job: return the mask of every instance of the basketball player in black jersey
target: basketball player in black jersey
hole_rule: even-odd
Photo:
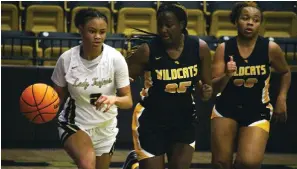
[[[146,78],[152,80],[152,86],[145,92],[143,100],[137,105],[134,111],[132,123],[132,130],[134,146],[139,162],[139,169],[165,169],[165,163],[164,157],[165,153],[169,159],[168,165],[169,169],[186,169],[190,166],[195,146],[195,129],[193,123],[195,116],[195,106],[193,94],[198,93],[198,87],[194,92],[194,88],[198,86],[200,79],[203,85],[199,89],[202,100],[207,100],[212,96],[211,77],[211,62],[210,51],[207,44],[200,39],[189,36],[186,29],[187,23],[187,15],[183,6],[175,2],[164,2],[159,8],[157,12],[157,19],[158,35],[149,43],[142,44],[132,56],[128,60],[129,73],[132,78],[139,76],[143,76],[146,70]]]
[[[262,13],[255,3],[251,2],[240,2],[235,4],[230,15],[231,21],[236,25],[238,32],[237,36],[219,45],[216,51],[213,63],[213,70],[212,68],[213,78],[214,94],[218,93],[216,99],[211,118],[211,136],[212,164],[214,169],[256,169],[260,168],[264,155],[265,149],[269,134],[270,124],[270,120],[273,112],[273,117],[279,121],[285,122],[287,117],[286,100],[291,78],[290,70],[283,55],[281,48],[275,42],[270,42],[266,39],[258,35],[262,18]],[[275,107],[274,112],[270,102],[268,90],[269,88],[269,81],[271,73],[270,66],[281,75],[280,90]],[[233,164],[233,148],[235,144],[235,138],[238,133],[237,152],[235,162]]]

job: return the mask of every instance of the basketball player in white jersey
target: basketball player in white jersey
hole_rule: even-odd
[[[76,14],[75,21],[75,25],[79,30],[82,37],[82,45],[73,47],[61,55],[58,60],[52,76],[52,80],[62,102],[66,99],[64,107],[58,118],[58,124],[59,136],[66,151],[75,162],[80,169],[108,169],[114,145],[118,131],[117,124],[117,108],[124,109],[128,109],[132,107],[132,102],[127,64],[123,56],[115,49],[103,43],[106,37],[107,27],[107,19],[105,15],[93,9],[83,9]]]

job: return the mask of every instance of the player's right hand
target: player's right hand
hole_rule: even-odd
[[[234,62],[233,57],[234,56],[230,56],[230,60],[227,64],[227,67],[226,72],[227,76],[232,77],[234,72],[236,72],[237,69],[236,62]]]
[[[100,111],[101,111],[102,108],[104,113],[108,111],[109,111],[109,110],[111,107],[112,106],[116,103],[117,99],[117,98],[118,97],[114,96],[101,95],[95,103],[96,109]]]
[[[198,90],[200,90],[200,96],[202,101],[207,101],[211,98],[213,93],[213,89],[212,86],[211,86],[207,84],[203,84],[201,80],[199,80],[198,85]]]

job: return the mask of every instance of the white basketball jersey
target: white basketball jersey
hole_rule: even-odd
[[[93,105],[91,103],[96,101],[100,95],[116,95],[116,89],[124,87],[129,85],[129,78],[127,65],[123,56],[115,49],[103,43],[103,50],[102,55],[92,61],[88,61],[93,68],[89,68],[82,61],[82,59],[79,54],[80,52],[80,46],[74,47],[67,51],[60,57],[64,71],[64,77],[58,69],[58,63],[51,79],[59,86],[64,87],[66,82],[70,96],[65,103],[64,108],[59,117],[59,121],[66,121],[75,124],[79,127],[83,127],[85,129],[92,128],[98,126],[105,126],[104,123],[115,120],[114,119],[117,115],[117,108],[114,104],[107,113],[103,113],[104,108],[100,111]],[[58,78],[63,79],[66,81],[64,82]],[[98,62],[97,66],[93,63]]]

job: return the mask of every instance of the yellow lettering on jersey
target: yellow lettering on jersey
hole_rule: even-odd
[[[262,66],[259,65],[256,66],[257,71],[257,75],[260,75],[260,71],[261,73],[260,68]]]
[[[266,73],[266,66],[265,65],[261,65],[262,76],[263,75],[267,74]]]
[[[246,75],[250,75],[249,68],[250,70],[250,66],[246,66],[245,69],[244,75],[245,74]]]
[[[175,69],[171,69],[171,76],[172,80],[176,80],[178,76],[177,75],[177,70]]]
[[[255,66],[243,66],[239,67],[237,71],[235,72],[234,72],[233,76],[245,76],[254,75],[252,76],[259,75],[265,75],[267,73],[266,69],[266,65],[257,65]]]
[[[171,80],[171,78],[169,74],[169,70],[167,69],[165,69],[165,80]]]
[[[179,85],[176,83],[171,83],[166,85],[165,88],[165,92],[172,93],[184,93],[188,90],[186,89],[191,86],[192,82],[193,81],[186,81],[184,82],[180,82]]]
[[[166,78],[166,69],[162,69],[162,73],[163,75],[162,76],[164,81]]]
[[[180,82],[179,87],[178,89],[177,87],[177,92],[180,93],[185,93],[188,87],[190,87],[192,83],[192,81],[188,81],[184,82]]]
[[[163,81],[172,80],[181,79],[190,78],[194,77],[198,75],[198,65],[193,65],[195,66],[190,66],[181,68],[173,69],[167,69],[155,70],[155,71],[157,75],[157,79],[160,80],[165,80]]]
[[[176,78],[180,79],[183,79],[183,77],[182,73],[183,69],[181,68],[179,68],[175,71],[177,71],[177,75],[178,77]]]
[[[244,67],[239,67],[239,76],[243,76],[244,74]]]
[[[158,80],[162,80],[162,70],[155,70],[156,74],[157,74],[157,78]]]
[[[190,72],[190,77],[193,77],[193,66],[189,66],[188,68]]]
[[[197,65],[194,65],[194,76],[197,76],[198,72],[198,70]]]
[[[251,66],[250,69],[250,75],[256,75],[256,70],[254,66]]]
[[[183,78],[189,78],[189,75],[188,68],[184,67],[183,70]]]
[[[255,87],[254,86],[258,81],[258,79],[254,78],[248,78],[247,80],[241,79],[234,79],[233,82],[234,85],[239,87],[243,85],[244,83],[244,87],[249,88]]]
[[[169,93],[176,93],[176,89],[178,88],[178,84],[174,83],[170,84],[167,84],[165,88],[165,91]]]
[[[245,81],[244,86],[248,88],[252,88],[258,81],[258,79],[254,78],[249,78]]]

